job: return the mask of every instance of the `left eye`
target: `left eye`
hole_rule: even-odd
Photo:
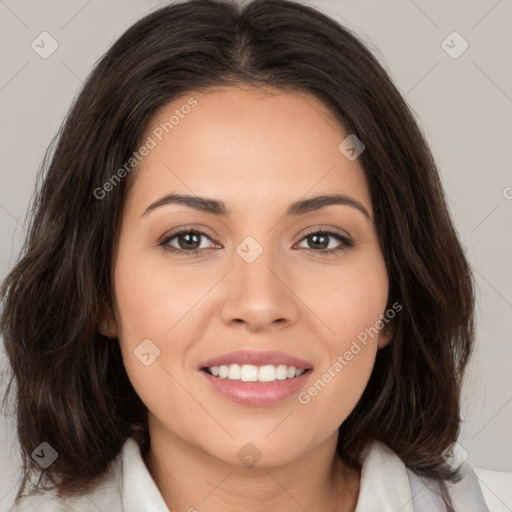
[[[352,241],[347,237],[335,231],[317,231],[307,234],[302,240],[306,241],[310,245],[316,246],[317,251],[313,248],[306,247],[306,249],[324,255],[340,251],[353,246]],[[329,239],[335,239],[339,242],[338,245],[330,246]]]

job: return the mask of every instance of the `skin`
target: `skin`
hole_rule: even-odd
[[[368,344],[307,404],[300,404],[295,395],[275,404],[263,406],[240,405],[221,396],[207,386],[197,366],[204,360],[239,349],[283,351],[311,362],[313,369],[306,390],[349,348],[358,335],[384,315],[388,294],[388,277],[373,220],[373,210],[363,170],[357,159],[350,162],[337,148],[348,134],[322,103],[306,93],[233,86],[188,94],[159,109],[149,124],[144,139],[192,96],[199,102],[140,163],[125,202],[113,266],[115,309],[106,308],[104,334],[119,340],[127,373],[138,395],[147,406],[151,448],[144,460],[170,510],[228,510],[261,511],[355,511],[360,481],[360,472],[347,469],[335,453],[339,427],[360,399],[372,371],[377,350],[388,342],[393,332],[368,338]],[[233,212],[224,217],[169,203],[142,215],[149,205],[171,191],[222,200]],[[284,216],[289,204],[314,195],[342,193],[362,203],[371,219],[350,205],[332,205],[295,217]],[[159,240],[181,226],[202,231],[201,254],[187,257],[187,241],[178,236],[168,243],[179,253],[158,245]],[[160,356],[147,367],[133,353],[143,339],[149,339],[160,349]],[[235,249],[248,236],[252,236],[264,250],[250,265]],[[336,237],[328,237],[319,248],[307,235],[330,228],[352,239],[354,246],[346,249]],[[236,454],[249,441],[261,452],[261,458],[254,467],[245,467]],[[326,257],[318,254],[323,247],[343,249]]]

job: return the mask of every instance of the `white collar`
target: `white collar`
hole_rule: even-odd
[[[365,449],[361,456],[362,465],[359,498],[355,512],[367,512],[371,510],[378,510],[382,512],[413,512],[411,489],[406,467],[397,455],[385,444],[374,439]],[[132,438],[128,438],[122,449],[122,471],[123,475],[122,494],[123,507],[126,512],[170,512],[163,499],[161,494],[147,468],[142,458],[138,443]]]
[[[138,443],[134,438],[130,437],[126,441],[122,449],[122,472],[123,476],[122,485],[122,500],[124,512],[139,512],[143,510],[146,512],[170,512],[160,492],[146,466],[142,457]]]
[[[373,440],[366,446],[361,455],[362,465],[359,496],[355,512],[365,512],[373,510],[379,510],[379,512],[413,512],[412,496],[410,482],[406,467],[400,458],[385,444],[377,440]]]

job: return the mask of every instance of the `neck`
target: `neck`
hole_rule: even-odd
[[[167,505],[170,510],[224,512],[227,508],[252,512],[294,511],[323,512],[337,511],[350,512],[355,511],[359,490],[360,472],[345,466],[336,454],[337,432],[318,446],[298,459],[279,466],[267,467],[258,465],[253,467],[237,466],[227,463],[184,441],[166,430],[153,419],[149,419],[151,444],[149,452],[144,455],[144,461]]]

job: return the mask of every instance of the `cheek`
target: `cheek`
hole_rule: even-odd
[[[371,259],[354,261],[349,265],[336,271],[331,268],[328,276],[316,275],[314,280],[315,286],[309,294],[308,299],[312,309],[322,321],[322,347],[326,356],[322,361],[322,366],[317,369],[315,377],[302,391],[298,397],[298,402],[311,417],[325,417],[325,422],[323,427],[327,432],[340,425],[353,409],[361,397],[371,375],[377,351],[378,327],[380,318],[385,312],[388,296],[388,284],[387,273],[383,260],[376,257]]]
[[[324,314],[325,323],[329,325],[330,332],[322,337],[322,347],[326,356],[322,360],[322,366],[317,368],[314,377],[298,396],[299,407],[303,407],[310,417],[325,417],[322,427],[326,433],[338,427],[353,410],[364,391],[372,372],[377,351],[378,331],[377,325],[386,307],[388,290],[386,276],[375,267],[375,272],[365,272],[358,275],[353,273],[348,274],[339,282],[343,284],[320,299]]]
[[[166,411],[171,404],[184,410],[190,405],[190,397],[184,390],[187,377],[185,367],[187,351],[194,340],[198,338],[204,322],[208,315],[201,315],[201,299],[211,285],[206,278],[198,274],[186,273],[178,267],[170,270],[169,265],[161,265],[156,258],[150,263],[143,258],[136,258],[132,251],[132,257],[118,259],[116,264],[115,283],[115,296],[118,313],[119,339],[125,369],[136,392],[150,411]]]
[[[327,365],[320,369],[314,379],[298,395],[298,402],[299,414],[304,417],[315,418],[323,418],[317,428],[327,436],[339,427],[351,413],[361,397],[366,387],[373,368],[376,352],[376,345],[360,344],[349,344],[346,350],[337,352]]]
[[[207,289],[207,284],[203,281],[201,286],[191,283],[190,273],[186,274],[178,267],[173,267],[165,263],[165,259],[153,258],[150,262],[142,258],[122,258],[117,262],[115,278],[115,295],[121,322],[124,328],[125,334],[134,339],[153,338],[163,340],[169,337],[174,325],[184,318],[197,302]]]
[[[190,398],[184,390],[185,379],[183,373],[184,358],[187,348],[187,338],[181,330],[188,309],[179,296],[186,295],[186,290],[180,291],[175,278],[172,289],[168,287],[168,275],[165,281],[149,269],[139,267],[136,273],[124,272],[129,269],[121,266],[116,283],[116,299],[122,328],[118,337],[124,365],[129,379],[135,391],[149,411],[156,416],[163,415],[161,419],[172,431],[179,431],[182,420],[175,422],[177,416],[169,413],[176,410],[185,411],[190,404]]]
[[[375,325],[385,311],[388,298],[388,280],[385,265],[378,253],[368,255],[364,257],[354,253],[346,260],[345,264],[338,267],[323,268],[319,266],[315,271],[303,272],[297,288],[298,294],[308,306],[322,326],[322,337],[329,346],[329,352],[342,351],[349,346],[351,341],[369,328]]]

